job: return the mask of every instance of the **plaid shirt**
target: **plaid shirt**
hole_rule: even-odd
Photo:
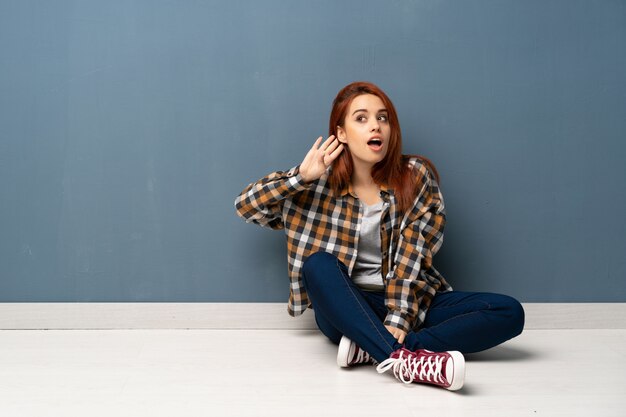
[[[335,197],[328,183],[328,172],[316,181],[305,184],[297,166],[286,172],[276,171],[245,188],[235,201],[236,213],[248,222],[275,229],[284,229],[287,239],[290,292],[288,311],[291,316],[298,316],[311,306],[301,278],[302,265],[309,255],[319,251],[323,251],[333,254],[346,265],[351,275],[357,256],[357,243],[361,220],[361,204],[350,186]],[[448,291],[452,289],[445,279],[432,265],[432,258],[442,245],[445,220],[444,202],[438,184],[426,166],[416,158],[411,158],[408,163],[415,167],[420,190],[411,209],[403,216],[397,209],[397,203],[392,189],[385,185],[381,185],[381,197],[384,203],[381,221],[381,239],[382,273],[384,279],[388,312],[384,324],[406,331],[418,329],[423,323],[432,298],[437,291]]]

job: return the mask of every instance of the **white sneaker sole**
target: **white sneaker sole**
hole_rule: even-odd
[[[446,371],[446,375],[450,375],[450,372],[452,372],[452,379],[450,387],[445,388],[448,390],[455,391],[461,389],[464,384],[465,374],[465,361],[464,357],[460,352],[456,351],[451,351],[447,352],[451,355],[453,366],[447,367]]]
[[[344,368],[349,367],[348,362],[351,355],[350,351],[353,345],[351,340],[344,336],[342,337],[339,344],[337,356],[337,363],[339,367]]]

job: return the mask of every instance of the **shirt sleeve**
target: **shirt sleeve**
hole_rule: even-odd
[[[394,267],[387,276],[386,301],[388,312],[384,324],[395,327],[407,332],[414,328],[421,326],[423,319],[417,312],[426,310],[441,283],[435,282],[421,272],[429,269],[432,265],[432,259],[443,243],[443,234],[445,222],[445,205],[438,184],[428,169],[422,164],[416,165],[420,178],[417,185],[422,184],[413,206],[403,220],[397,250],[394,261]]]
[[[235,200],[236,213],[248,223],[253,223],[264,227],[268,227],[274,229],[284,229],[284,224],[282,218],[282,209],[284,201],[288,197],[306,189],[310,188],[311,184],[305,182],[299,172],[299,165],[286,172],[280,171],[274,172],[247,186]]]

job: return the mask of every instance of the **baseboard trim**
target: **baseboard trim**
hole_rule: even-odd
[[[303,330],[316,328],[312,311],[308,311],[302,316],[295,319],[288,316],[285,303],[0,303],[0,330],[34,330],[39,329],[60,330],[83,329],[294,329]],[[523,303],[526,314],[526,329],[626,329],[626,303]]]

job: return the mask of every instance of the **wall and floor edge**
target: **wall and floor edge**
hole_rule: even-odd
[[[301,330],[316,329],[312,311],[308,310],[301,317],[293,318],[287,314],[285,303],[74,303],[0,303],[0,330],[35,330],[39,329],[60,330],[85,329],[261,329],[288,329]],[[526,314],[526,329],[626,329],[626,303],[523,303]]]

